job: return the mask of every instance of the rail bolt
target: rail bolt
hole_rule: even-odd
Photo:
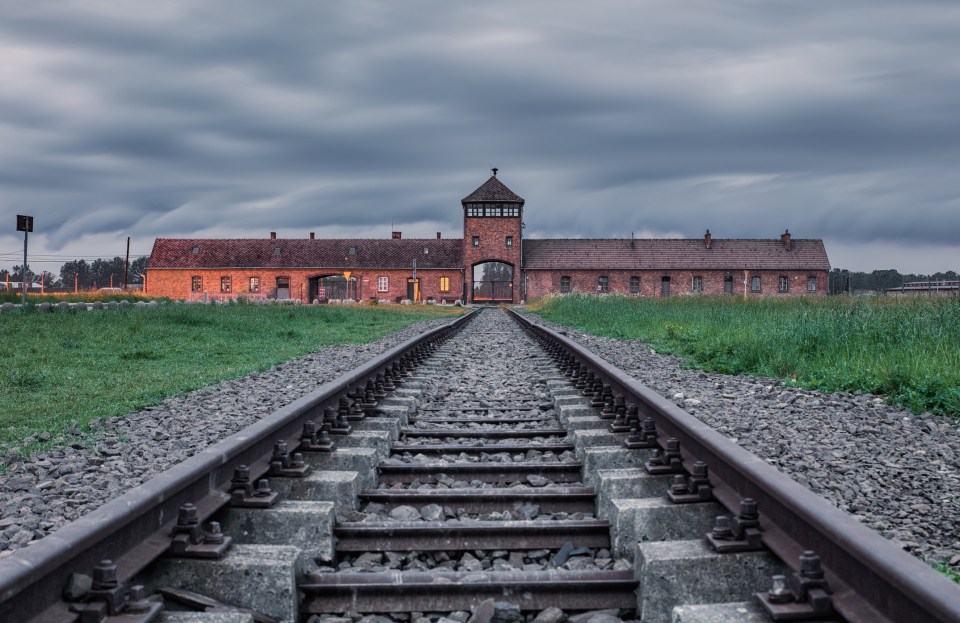
[[[117,575],[118,567],[111,560],[105,559],[93,568],[92,579],[92,589],[101,591],[116,588],[119,584]]]
[[[793,594],[787,587],[786,578],[783,574],[772,575],[772,586],[768,591],[767,596],[770,602],[776,604],[788,603],[793,601]]]
[[[730,520],[727,516],[716,516],[714,525],[712,529],[711,534],[714,539],[725,540],[729,540],[734,538]]]
[[[196,525],[199,523],[198,510],[196,506],[192,503],[185,503],[179,507],[177,525],[187,527]]]

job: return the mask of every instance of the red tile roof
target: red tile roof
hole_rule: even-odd
[[[313,239],[168,239],[158,238],[155,243],[147,269],[216,268],[363,268],[398,269],[411,268],[415,258],[419,269],[441,268],[458,269],[463,267],[463,239]],[[355,254],[350,253],[350,247],[355,248]]]
[[[490,177],[487,181],[462,200],[462,203],[473,202],[492,202],[490,201],[503,202],[524,203],[524,199],[505,186],[495,175]]]
[[[707,249],[703,239],[523,239],[524,268],[533,270],[542,269],[688,269],[741,270],[745,269],[798,270],[831,270],[822,240],[792,239],[791,250],[787,251],[780,239],[712,239],[712,248]]]

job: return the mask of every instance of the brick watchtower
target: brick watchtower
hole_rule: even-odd
[[[522,247],[522,212],[524,200],[504,185],[496,176],[498,169],[492,168],[493,175],[483,184],[461,201],[464,212],[464,253],[466,301],[479,303],[518,302],[522,297],[520,282]]]

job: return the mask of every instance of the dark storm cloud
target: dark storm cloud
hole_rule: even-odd
[[[262,235],[269,230],[383,231],[391,221],[403,228],[459,229],[458,201],[484,180],[489,166],[500,166],[505,183],[527,198],[528,233],[545,236],[700,235],[707,226],[720,237],[771,237],[788,227],[798,236],[829,238],[832,243],[953,244],[960,238],[960,191],[950,167],[960,156],[959,9],[953,3],[880,1],[835,3],[699,2],[513,3],[341,2],[248,3],[7,3],[0,25],[0,81],[0,211],[35,211],[51,249],[62,247],[83,235]]]

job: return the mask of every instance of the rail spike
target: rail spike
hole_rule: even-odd
[[[172,556],[186,558],[219,559],[226,553],[232,542],[231,537],[222,534],[219,522],[210,522],[205,530],[200,525],[197,507],[191,503],[184,503],[179,509],[177,523],[173,531],[173,539],[167,553]]]
[[[719,553],[726,553],[750,551],[755,551],[763,549],[761,530],[757,502],[751,498],[743,498],[740,502],[740,515],[732,519],[725,516],[716,517],[714,527],[711,532],[706,534],[706,539],[709,546]]]
[[[834,612],[830,586],[824,576],[819,555],[807,549],[800,557],[800,570],[792,573],[789,577],[778,575],[772,576],[772,585],[768,591],[755,594],[764,609],[774,621],[801,620],[817,619],[831,616]]]

